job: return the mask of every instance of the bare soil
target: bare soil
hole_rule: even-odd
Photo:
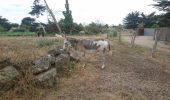
[[[133,49],[129,48],[129,44],[123,43],[119,44],[116,40],[112,40],[112,54],[108,52],[107,57],[106,68],[101,70],[102,59],[100,53],[87,54],[83,61],[79,62],[76,66],[71,76],[67,77],[60,78],[57,88],[49,90],[39,97],[32,98],[38,100],[170,100],[170,54],[167,52],[157,52],[156,58],[150,58],[150,51],[147,49],[141,47],[137,47]],[[27,97],[19,99],[20,100],[24,100],[29,99],[29,92]],[[43,52],[47,51],[48,46],[47,48],[40,48]],[[82,67],[84,63],[86,63],[86,67]],[[4,53],[5,51],[0,50]],[[13,100],[19,100],[15,99]]]
[[[113,55],[107,54],[107,66],[105,69],[101,69],[101,61],[102,59],[100,53],[93,54],[89,54],[84,61],[77,65],[77,69],[74,74],[70,77],[61,79],[59,86],[57,91],[52,92],[43,98],[43,100],[57,100],[55,99],[62,100],[169,100],[170,98],[170,54],[164,52],[165,56],[157,56],[157,58],[150,58],[144,48],[143,47],[144,51],[140,50],[143,48],[135,48],[135,50],[129,48],[127,44],[119,44],[113,41],[112,48]],[[85,62],[88,65],[84,68],[81,68]],[[166,60],[157,60],[161,59],[165,57],[166,55]],[[159,51],[158,55],[162,55]]]
[[[137,36],[135,40],[135,44],[146,47],[151,49],[151,47],[152,49],[155,41],[153,40],[153,36]],[[162,41],[158,41],[157,49],[162,51],[169,52],[170,52],[170,43],[166,43]],[[123,40],[130,43],[131,39],[131,37],[129,36],[125,36],[124,34],[123,39]]]

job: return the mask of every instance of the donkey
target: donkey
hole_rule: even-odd
[[[84,52],[84,56],[85,56],[85,52],[88,50],[93,50],[99,52],[103,53],[102,54],[103,60],[103,64],[101,68],[104,69],[105,67],[105,55],[106,51],[110,51],[110,45],[109,41],[102,39],[97,40],[83,39],[67,38],[65,37],[63,48],[65,50],[70,50],[72,48],[76,50],[80,50]]]

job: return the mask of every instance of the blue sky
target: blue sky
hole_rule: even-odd
[[[112,24],[116,25],[118,24],[122,24],[122,21],[125,16],[129,13],[133,11],[138,11],[143,12],[146,14],[148,14],[155,11],[158,13],[159,13],[156,9],[151,6],[148,6],[155,3],[153,0],[69,0],[70,4],[70,8],[72,11],[73,18],[75,22],[80,23],[86,24],[91,22],[94,21],[100,21],[101,23],[108,24],[112,25]],[[31,12],[31,7],[34,0],[0,0],[0,16],[2,16],[8,19],[9,19],[10,22],[16,23],[20,23],[23,18],[28,16],[31,17],[28,13],[30,10]],[[48,3],[50,7],[55,13],[57,19],[63,18],[61,11],[65,10],[64,6],[65,2],[65,0],[47,0]],[[37,19],[37,21],[46,22],[47,22],[47,16],[45,12],[45,15]]]

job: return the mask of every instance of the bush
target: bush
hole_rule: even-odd
[[[111,37],[117,37],[118,34],[115,28],[109,28],[108,31],[108,35]]]
[[[87,33],[91,34],[95,34],[104,33],[108,32],[108,26],[107,25],[103,25],[99,23],[96,23],[92,22],[92,23],[86,26],[85,28],[87,32]]]
[[[1,25],[0,28],[0,32],[4,32],[5,30]]]

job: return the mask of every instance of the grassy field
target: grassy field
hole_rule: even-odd
[[[150,58],[150,50],[139,46],[136,46],[133,50],[128,43],[118,43],[116,39],[111,39],[111,47],[112,55],[108,53],[107,56],[107,63],[105,69],[101,69],[101,62],[102,58],[100,53],[88,54],[84,60],[76,64],[76,68],[74,72],[70,77],[65,77],[61,78],[59,84],[55,87],[53,89],[47,90],[36,89],[31,86],[30,81],[31,80],[29,74],[29,69],[28,71],[28,75],[21,79],[17,86],[12,90],[6,93],[2,96],[2,100],[57,100],[118,100],[169,100],[170,94],[170,54],[166,52],[162,52],[158,51],[154,58]],[[13,64],[20,66],[18,69],[21,70],[28,69],[32,66],[32,62],[39,57],[45,54],[50,50],[56,48],[61,48],[62,46],[63,39],[60,39],[52,37],[39,38],[33,37],[0,37],[0,60],[5,58],[9,58]],[[80,36],[79,37],[73,36],[79,38],[101,38],[101,36],[88,36],[84,37]],[[85,62],[87,65],[84,69],[82,66]]]
[[[0,32],[0,36],[36,36],[36,33],[32,32]]]

